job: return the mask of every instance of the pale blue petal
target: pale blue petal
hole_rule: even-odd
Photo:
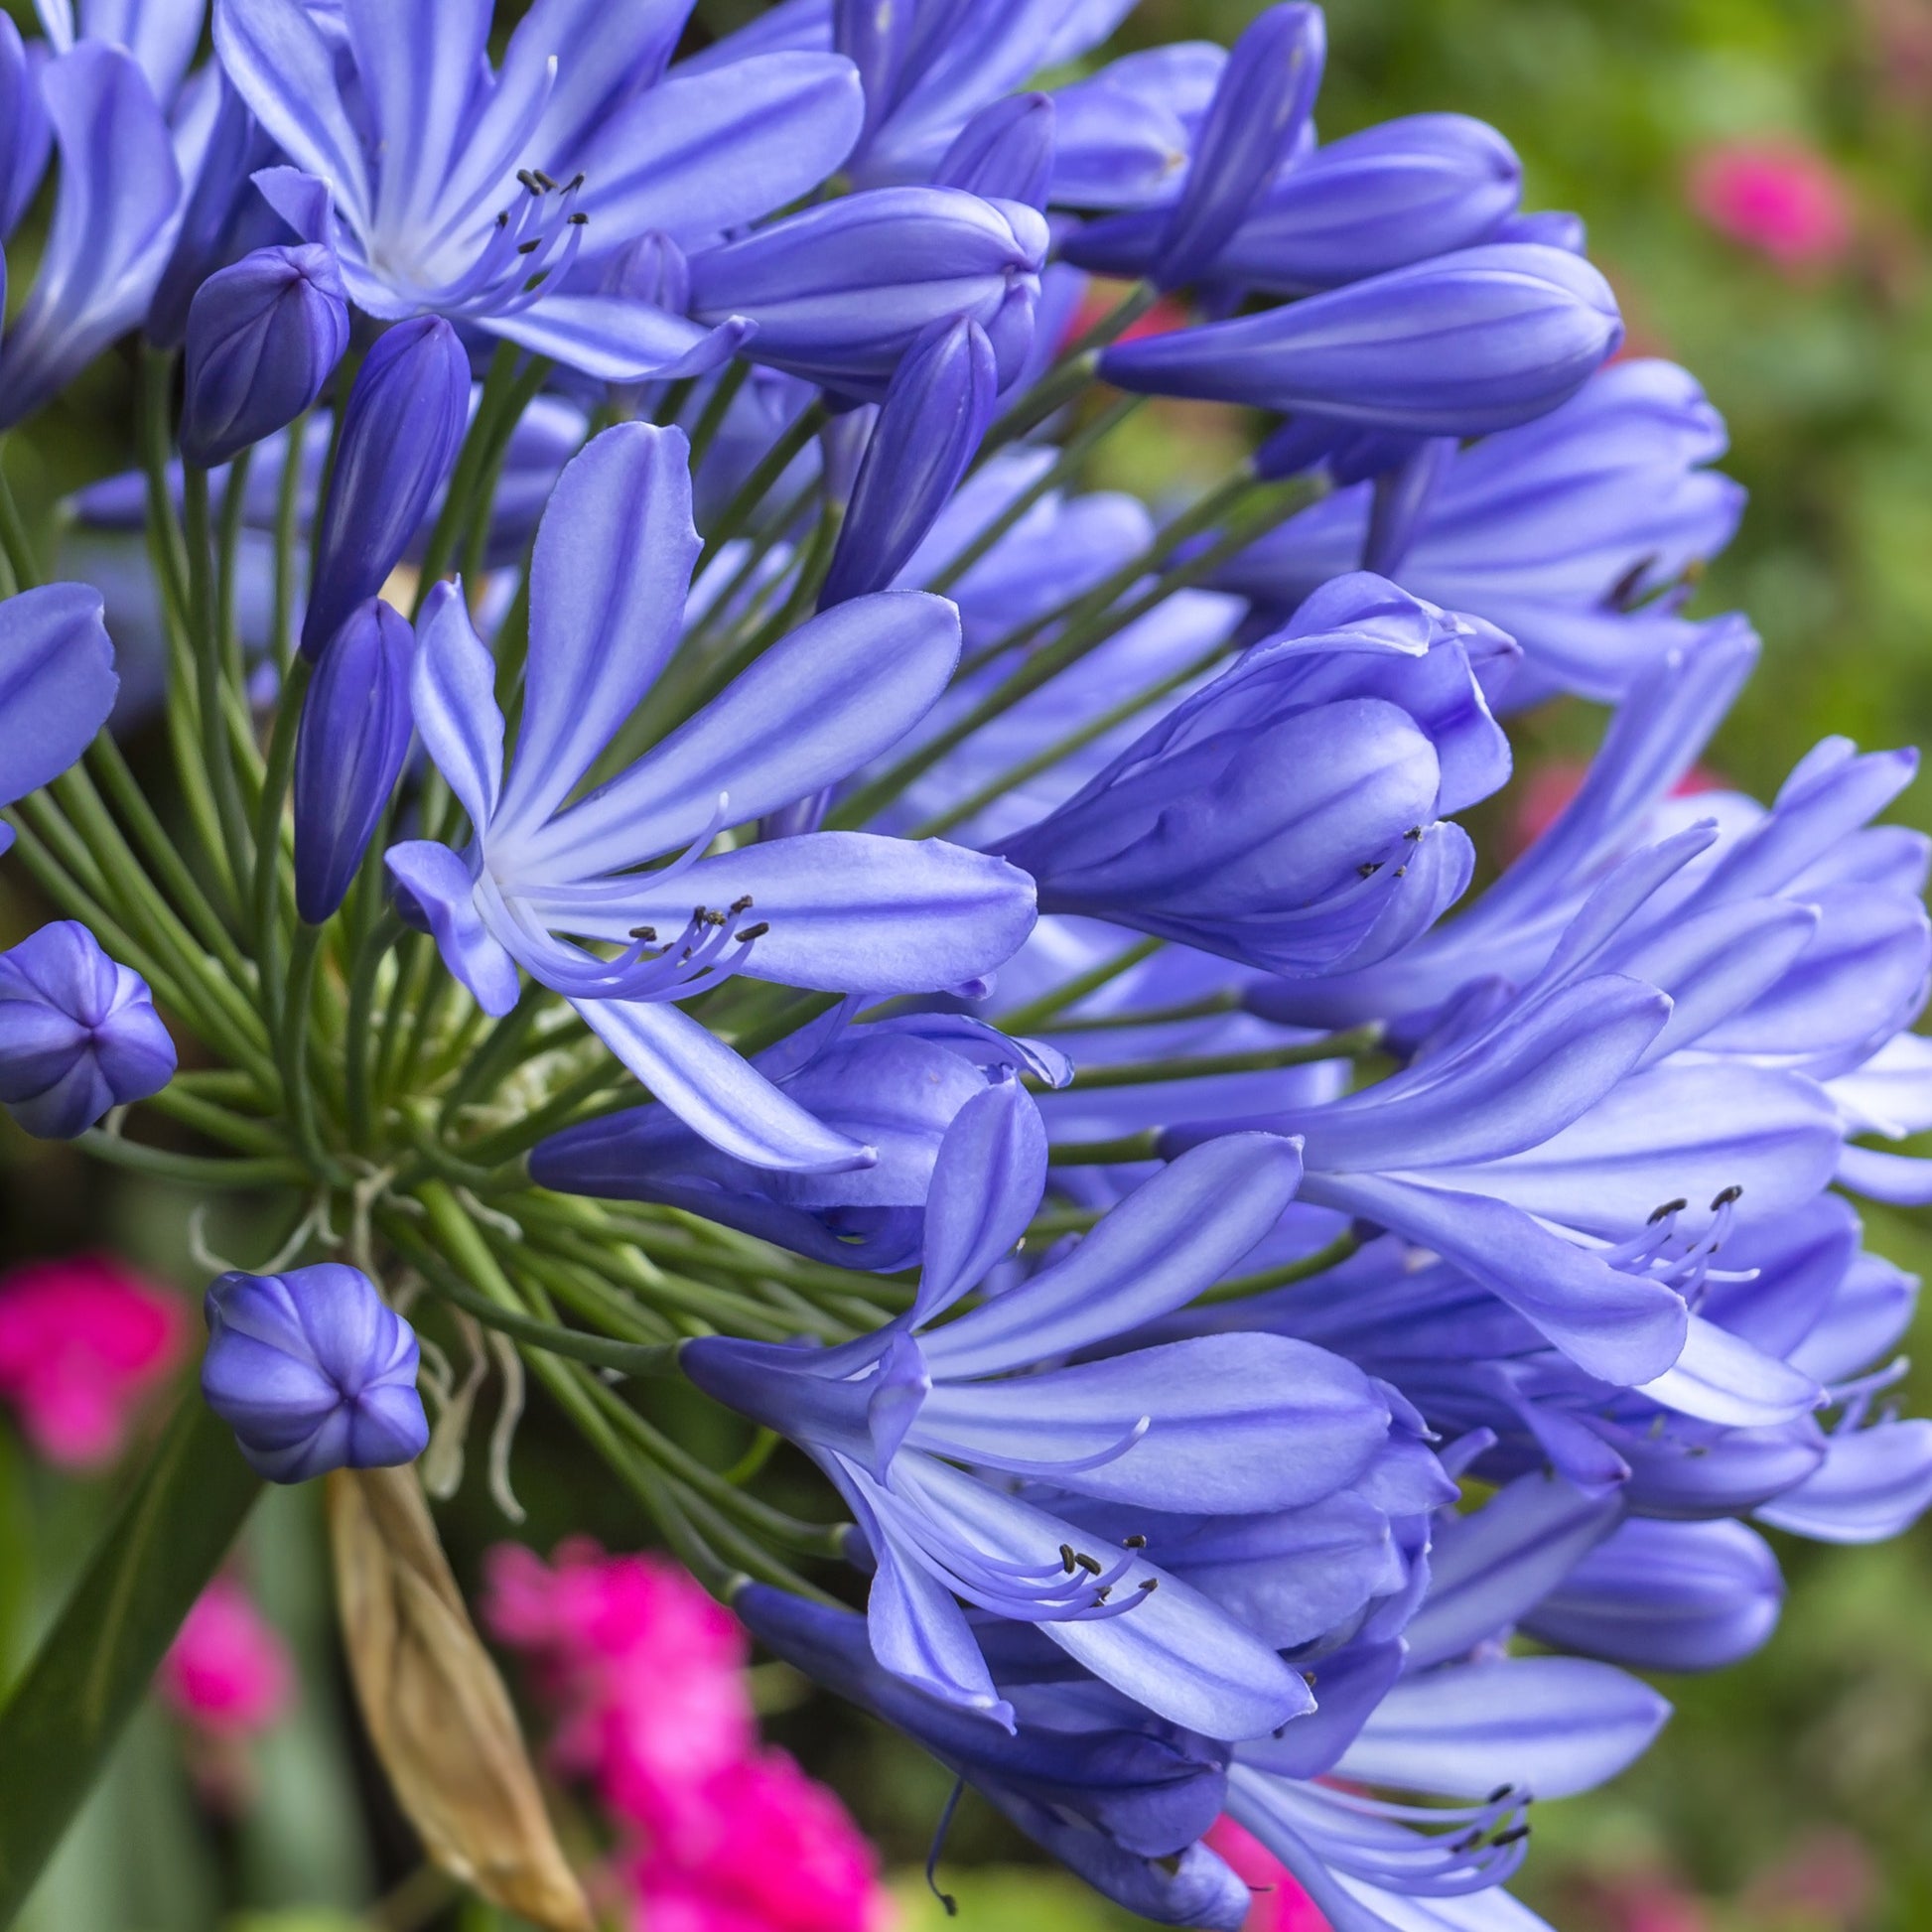
[[[494,694],[496,664],[474,630],[460,582],[436,584],[426,601],[418,626],[418,648],[411,676],[411,699],[416,725],[431,758],[480,834],[486,831],[495,813],[503,765],[504,722]]]

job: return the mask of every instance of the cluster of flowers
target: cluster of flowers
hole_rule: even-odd
[[[789,0],[706,46],[679,6],[537,0],[492,62],[485,0],[215,0],[212,61],[190,74],[200,4],[128,0],[0,44],[0,208],[17,213],[60,147],[47,251],[0,356],[0,424],[21,421],[109,340],[144,329],[146,472],[84,492],[71,531],[100,547],[146,520],[138,585],[161,642],[186,853],[99,728],[116,698],[101,589],[47,585],[7,503],[15,597],[0,609],[0,777],[23,862],[68,914],[0,959],[0,1095],[25,1127],[187,1180],[322,1190],[293,1247],[347,1240],[355,1257],[217,1282],[203,1387],[265,1475],[407,1459],[425,1445],[416,1338],[370,1272],[504,1332],[684,1558],[770,1650],[903,1727],[1077,1872],[1157,1922],[1235,1928],[1250,1892],[1203,1836],[1225,1812],[1278,1857],[1337,1932],[1530,1925],[1507,1895],[1533,1799],[1594,1785],[1647,1745],[1666,1709],[1626,1668],[1713,1669],[1765,1639],[1781,1589],[1759,1523],[1834,1542],[1891,1535],[1932,1499],[1932,1429],[1881,1406],[1914,1285],[1864,1251],[1847,1193],[1932,1201],[1924,1164],[1863,1143],[1932,1127],[1924,839],[1870,822],[1911,777],[1912,757],[1822,743],[1772,801],[1677,791],[1754,660],[1744,620],[1686,616],[1691,577],[1739,516],[1718,417],[1682,369],[1611,357],[1621,324],[1575,217],[1522,209],[1517,159],[1493,128],[1444,113],[1318,139],[1323,17],[1300,0],[1266,10],[1237,44],[1097,55],[1129,0]],[[1077,479],[1147,394],[1242,406],[1262,419],[1252,461],[1167,519]],[[1577,795],[1481,892],[1458,818],[1510,778],[1509,713],[1560,692],[1615,707]],[[631,1396],[677,1373],[820,1465],[852,1524],[798,1524],[702,1461]],[[870,1578],[864,1616],[791,1587],[793,1557],[844,1557]],[[219,1159],[132,1140],[107,1110],[138,1102],[228,1151]],[[227,1064],[180,1077],[154,1002]],[[1097,276],[1127,288],[1082,330]],[[1184,327],[1130,333],[1165,298]]]
[[[497,1640],[527,1656],[545,1701],[558,1715],[550,1755],[559,1773],[594,1787],[605,1810],[627,1834],[621,1877],[640,1924],[680,1932],[876,1932],[892,1918],[872,1850],[831,1792],[805,1776],[784,1752],[759,1744],[747,1672],[749,1641],[735,1619],[675,1564],[650,1555],[612,1557],[585,1541],[560,1546],[549,1566],[523,1546],[502,1545],[490,1553],[484,1615]]]

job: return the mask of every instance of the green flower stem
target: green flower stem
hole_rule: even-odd
[[[107,1164],[200,1189],[301,1186],[312,1178],[303,1165],[295,1161],[260,1158],[214,1158],[185,1155],[147,1147],[94,1129],[76,1138],[75,1147]]]
[[[141,927],[173,964],[178,982],[192,989],[225,1017],[227,1033],[247,1041],[257,1072],[267,1067],[267,1037],[248,1003],[247,988],[255,973],[228,941],[216,961],[211,961],[150,879],[82,767],[76,765],[56,782],[52,794],[71,818],[73,828],[106,883],[108,901],[127,914],[124,923]]]
[[[350,972],[344,1045],[345,1068],[345,1117],[350,1144],[360,1151],[369,1149],[373,1136],[371,1089],[375,1043],[372,1012],[376,982],[382,962],[406,928],[394,910],[387,910],[377,920],[357,950]]]
[[[1311,1255],[1251,1275],[1233,1278],[1211,1286],[1198,1297],[1195,1306],[1241,1299],[1320,1275],[1349,1258],[1361,1245],[1359,1238],[1350,1230]]]
[[[1009,502],[924,588],[935,594],[945,594],[1019,524],[1029,510],[1042,498],[1074,477],[1095,448],[1150,400],[1143,395],[1121,396],[1065,442],[1049,465]]]
[[[38,587],[43,581],[40,566],[5,473],[4,462],[0,460],[0,551],[4,551],[18,591]],[[0,436],[0,457],[4,456],[5,438]]]
[[[746,554],[713,601],[706,618],[695,626],[680,648],[702,658],[707,655],[718,628],[733,625],[741,628],[756,621],[758,614],[784,573],[774,573],[774,581],[761,592],[752,608],[740,613],[737,606],[775,547],[791,538],[821,485],[816,476],[800,486],[758,532],[746,540]]]
[[[553,369],[549,359],[534,355],[518,377],[491,441],[484,452],[475,488],[469,519],[468,535],[462,561],[467,580],[474,585],[481,580],[486,563],[487,543],[496,498],[514,431]]]
[[[711,531],[706,533],[702,553],[693,575],[696,579],[728,543],[741,534],[755,511],[828,419],[822,400],[806,407],[777,439],[725,507]]]
[[[283,468],[278,483],[275,529],[275,552],[270,646],[285,685],[296,657],[293,624],[303,463],[311,412],[306,412],[291,425],[285,437]]]
[[[285,1003],[282,1008],[277,1046],[287,1117],[302,1155],[316,1178],[336,1182],[342,1178],[340,1168],[323,1144],[310,1077],[310,1011],[322,937],[322,929],[305,925],[298,930],[293,944]]]
[[[177,625],[186,625],[189,603],[187,552],[168,478],[171,455],[171,402],[174,352],[144,345],[141,370],[139,431],[142,463],[147,487],[149,537],[159,583]]]
[[[560,1256],[534,1241],[518,1255],[519,1271],[535,1280],[552,1298],[621,1341],[638,1344],[669,1343],[678,1339],[679,1329],[657,1311],[643,1306],[608,1285],[608,1254],[601,1252],[595,1264]]]
[[[1160,1159],[1161,1129],[1151,1128],[1138,1133],[1110,1140],[1055,1144],[1049,1149],[1048,1166],[1124,1165]]]
[[[188,1611],[214,1572],[263,1486],[241,1458],[227,1429],[192,1394],[144,1465],[138,1482],[0,1715],[0,1773],[6,1792],[0,1807],[0,1925],[11,1923],[96,1779]]]
[[[255,946],[260,965],[260,987],[264,1019],[271,1032],[278,1026],[280,1003],[281,928],[279,919],[278,885],[285,876],[283,820],[293,769],[301,711],[314,668],[309,659],[298,656],[287,675],[278,702],[256,820],[256,856],[252,917]]]
[[[167,895],[204,948],[218,960],[237,987],[245,985],[251,970],[147,798],[111,734],[104,732],[94,740],[87,757]]]
[[[1018,761],[957,804],[917,825],[907,836],[916,839],[937,836],[969,820],[1012,791],[1133,718],[1162,699],[1183,689],[1214,666],[1230,647],[1225,639],[1174,672],[1118,703],[1035,756]]]
[[[377,1214],[384,1236],[424,1277],[433,1291],[483,1323],[533,1349],[630,1375],[657,1376],[675,1373],[675,1347],[616,1341],[538,1319],[526,1312],[470,1219],[440,1182],[426,1182],[417,1190],[449,1259],[428,1243],[405,1216],[392,1212]],[[466,1275],[485,1284],[489,1292],[481,1292]],[[452,1229],[468,1229],[468,1234],[452,1234]]]
[[[718,376],[691,432],[689,469],[695,477],[729,414],[731,406],[744,387],[751,371],[751,363],[735,358]]]
[[[1311,1040],[1247,1051],[1133,1062],[1094,1063],[1078,1068],[1071,1083],[1074,1090],[1087,1091],[1247,1072],[1266,1071],[1364,1054],[1377,1047],[1384,1028],[1373,1023]],[[1040,1091],[1044,1085],[1030,1075],[1026,1084]]]
[[[237,899],[245,901],[251,855],[251,841],[226,723],[226,690],[214,561],[209,530],[209,490],[207,471],[190,466],[185,472],[192,635],[203,753],[210,781],[226,860],[225,871],[234,883]]]
[[[1068,1034],[1081,1034],[1166,1025],[1222,1015],[1242,1010],[1241,994],[1231,989],[1192,1001],[1162,1008],[1141,1009],[1089,1017],[1062,1018],[1054,1020],[1051,1030],[1056,1036]]]
[[[1135,323],[1152,310],[1160,300],[1161,290],[1152,283],[1144,280],[1133,283],[1118,305],[1067,345],[1064,354],[1070,356],[1112,345]]]
[[[483,1042],[472,1051],[463,1069],[443,1099],[439,1116],[439,1128],[446,1132],[461,1108],[474,1100],[493,1094],[499,1082],[520,1064],[527,1039],[546,1003],[545,990],[535,981],[526,982],[511,1012],[494,1022]]]
[[[573,1372],[565,1363],[539,1351],[531,1359],[531,1367],[587,1442],[634,1495],[657,1526],[674,1554],[712,1593],[725,1601],[750,1579],[726,1564],[672,1499],[663,1478],[622,1443],[588,1392],[588,1378]]]
[[[656,1428],[605,1383],[590,1383],[596,1400],[620,1431],[629,1437],[652,1459],[720,1509],[740,1517],[752,1530],[801,1554],[836,1560],[842,1557],[847,1524],[817,1524],[799,1520],[755,1498],[698,1459]]]
[[[971,736],[1201,573],[1199,559],[1168,575],[1130,605],[1119,609],[1116,602],[1197,534],[1229,520],[1234,510],[1258,495],[1271,506],[1282,502],[1281,519],[1305,502],[1307,492],[1278,485],[1259,485],[1244,469],[1173,519],[1143,552],[1094,587],[1009,634],[961,666],[962,677],[1061,624],[1059,633],[1025,656],[988,695],[953,724],[849,796],[827,822],[841,828],[858,827]],[[1260,533],[1251,515],[1236,520],[1242,549]]]
[[[484,1168],[493,1168],[520,1157],[550,1135],[580,1120],[641,1103],[647,1098],[631,1073],[619,1062],[603,1059],[557,1092],[547,1102],[513,1126],[459,1148],[463,1158]],[[584,1113],[589,1103],[621,1087],[631,1089],[607,1106]]]
[[[992,424],[981,444],[975,466],[982,466],[995,454],[1029,434],[1059,410],[1087,391],[1094,383],[1101,355],[1097,346],[1071,350],[1052,365]]]
[[[175,1082],[141,1103],[240,1152],[286,1162],[293,1158],[284,1136],[272,1123],[243,1116]]]
[[[1008,1035],[1029,1033],[1045,1027],[1056,1015],[1116,979],[1158,951],[1164,941],[1151,937],[1136,941],[1108,959],[1062,983],[1059,987],[997,1018],[995,1024]]]
[[[476,413],[472,418],[447,484],[442,505],[426,545],[411,621],[419,616],[431,587],[445,575],[471,510],[477,483],[484,469],[498,419],[507,408],[516,383],[516,366],[522,352],[516,345],[500,340],[488,365]]]
[[[228,693],[245,695],[247,679],[237,613],[237,578],[240,542],[243,529],[247,476],[255,450],[251,447],[243,449],[230,464],[224,488],[217,535],[216,632],[220,645],[224,682]],[[252,733],[247,744],[251,755],[255,750]]]

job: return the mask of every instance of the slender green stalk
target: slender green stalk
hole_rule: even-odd
[[[195,1395],[189,1395],[157,1449],[144,1459],[139,1480],[0,1715],[0,1763],[12,1770],[0,1816],[0,1925],[10,1924],[99,1774],[181,1623],[218,1565],[263,1486],[238,1454],[231,1434]]]
[[[1117,978],[1156,952],[1163,942],[1156,937],[1143,938],[1049,992],[999,1017],[996,1023],[1008,1035],[1028,1032],[1045,1026],[1055,1015]]]
[[[191,466],[184,474],[193,641],[203,753],[223,839],[227,873],[235,883],[238,898],[245,899],[250,871],[252,843],[224,720],[226,697],[215,563],[210,543],[208,472]]]
[[[289,427],[283,442],[284,462],[278,484],[275,529],[275,553],[270,647],[285,685],[296,655],[293,625],[303,460],[311,414],[306,412]]]
[[[800,455],[828,419],[824,403],[815,401],[802,411],[772,445],[728,503],[711,530],[707,533],[695,576],[703,571],[725,545],[737,537],[791,464]]]
[[[309,1052],[309,1016],[322,939],[322,928],[305,925],[298,930],[292,948],[288,986],[277,1036],[277,1048],[288,1120],[304,1158],[317,1177],[338,1178],[338,1167],[323,1144],[310,1077]]]
[[[1384,1029],[1377,1023],[1308,1041],[1248,1051],[1145,1061],[1086,1064],[1074,1073],[1072,1088],[1087,1091],[1230,1074],[1272,1070],[1361,1054],[1372,1049],[1380,1040]],[[1037,1087],[1043,1084],[1030,1078],[1028,1084]]]
[[[345,1114],[350,1145],[359,1150],[368,1150],[373,1136],[371,1088],[376,1042],[371,1022],[375,986],[381,963],[405,929],[399,916],[388,910],[374,926],[358,948],[350,972],[344,1047],[345,1062]]]
[[[147,1147],[94,1129],[79,1136],[73,1145],[104,1163],[199,1189],[241,1188],[300,1185],[311,1176],[297,1161],[262,1158],[217,1158],[186,1155]]]
[[[5,472],[4,461],[0,461],[0,550],[4,551],[18,590],[35,588],[43,582],[41,569]],[[0,438],[0,458],[4,458],[4,438]]]
[[[279,1026],[281,929],[278,917],[278,893],[283,871],[283,816],[294,764],[301,712],[314,667],[306,657],[296,657],[285,680],[278,702],[256,821],[256,861],[252,914],[256,952],[260,965],[260,986],[264,1017],[271,1033]]]
[[[1241,1299],[1318,1276],[1337,1266],[1358,1250],[1361,1241],[1351,1230],[1346,1232],[1312,1254],[1268,1270],[1226,1280],[1211,1287],[1198,1298],[1196,1305],[1222,1303]]]

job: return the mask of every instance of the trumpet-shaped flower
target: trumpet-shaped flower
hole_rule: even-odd
[[[1266,1645],[1191,1587],[1147,1561],[1142,1534],[1103,1561],[1071,1522],[956,1466],[1044,1480],[1069,1493],[1153,1511],[1235,1514],[1307,1505],[1346,1485],[1372,1461],[1389,1435],[1389,1407],[1359,1370],[1317,1349],[1282,1354],[1262,1336],[1217,1336],[1204,1351],[1184,1342],[1017,1376],[1013,1372],[1082,1354],[1182,1306],[1251,1248],[1292,1199],[1301,1170],[1295,1145],[1269,1136],[1232,1137],[1182,1158],[1131,1196],[1063,1258],[948,1324],[930,1324],[980,1283],[1024,1233],[1044,1184],[1045,1148],[1035,1112],[1007,1082],[968,1101],[946,1134],[927,1200],[921,1287],[910,1311],[872,1336],[822,1352],[709,1336],[684,1345],[680,1361],[700,1387],[798,1442],[821,1463],[855,1512],[879,1568],[869,1606],[873,1643],[882,1664],[936,1696],[1010,1721],[956,1594],[993,1615],[1035,1625],[1081,1665],[1169,1721],[1219,1738],[1260,1734],[1309,1708],[1305,1688]]]
[[[576,276],[649,230],[688,244],[737,228],[808,193],[843,160],[859,130],[862,109],[857,71],[833,54],[777,52],[697,73],[663,75],[689,5],[611,7],[598,0],[539,0],[517,27],[498,69],[487,64],[490,0],[349,0],[343,10],[346,70],[303,0],[217,0],[214,44],[230,80],[302,174],[270,170],[262,189],[306,238],[335,240],[352,302],[381,319],[441,313],[610,381],[694,371],[731,353],[743,332],[718,333]],[[319,233],[317,183],[334,216]]]
[[[884,592],[839,605],[778,643],[709,704],[613,779],[570,801],[675,650],[698,540],[692,525],[687,444],[681,432],[630,424],[607,432],[565,470],[545,513],[532,562],[530,646],[521,729],[505,774],[494,665],[471,626],[459,588],[440,586],[425,607],[413,682],[416,727],[475,828],[466,853],[418,840],[391,849],[390,871],[455,972],[488,1012],[505,1013],[517,997],[518,967],[564,996],[650,1090],[722,1151],[763,1167],[826,1170],[870,1165],[871,1151],[814,1120],[674,1004],[736,973],[821,990],[881,994],[938,991],[978,981],[1018,948],[1034,921],[1032,881],[1003,862],[934,841],[916,843],[858,833],[809,833],[705,855],[715,836],[829,785],[899,739],[943,691],[960,647],[952,607],[925,595]],[[605,959],[575,941],[606,942],[622,950]]]

